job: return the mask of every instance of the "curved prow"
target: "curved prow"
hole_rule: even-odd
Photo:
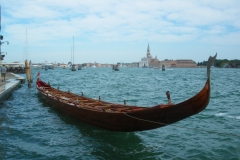
[[[207,76],[210,80],[210,69],[214,62],[217,56],[217,52],[216,55],[212,57],[210,56],[207,63]]]

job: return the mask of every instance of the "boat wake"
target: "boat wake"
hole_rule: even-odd
[[[227,114],[225,113],[218,113],[214,115],[218,117],[224,116]]]
[[[240,121],[240,116],[237,116],[227,115],[227,113],[219,113],[215,114],[215,116],[220,117],[226,117],[235,119],[239,119]]]

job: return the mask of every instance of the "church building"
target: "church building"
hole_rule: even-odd
[[[196,61],[195,63],[193,60],[166,60],[160,61],[157,59],[157,55],[155,58],[152,58],[152,56],[150,52],[150,48],[148,43],[147,52],[147,57],[143,57],[139,63],[139,67],[146,67],[157,68],[161,68],[163,64],[164,65],[168,68],[172,67],[185,68],[193,68],[197,67]]]
[[[157,58],[157,56],[154,58],[152,58],[152,56],[150,52],[150,48],[148,43],[147,54],[147,60],[148,58],[149,67],[160,68],[160,62]]]

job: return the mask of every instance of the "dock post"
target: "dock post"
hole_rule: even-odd
[[[29,69],[28,62],[26,59],[25,61],[26,75],[28,83],[28,88],[32,87],[31,86],[30,77]]]
[[[29,66],[29,72],[30,82],[32,83],[33,82],[32,77],[32,64],[30,59]]]
[[[162,65],[162,71],[165,71],[165,65]]]

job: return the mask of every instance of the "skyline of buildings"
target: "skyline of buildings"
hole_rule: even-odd
[[[188,59],[184,59],[170,60],[166,59],[162,61],[159,61],[156,55],[155,58],[152,58],[152,56],[150,52],[150,48],[149,43],[147,49],[146,57],[141,58],[141,59],[139,62],[125,63],[118,62],[117,64],[121,67],[137,67],[141,68],[142,67],[157,68],[161,68],[163,64],[164,65],[168,68],[172,67],[185,68],[193,67],[193,68],[197,67],[197,63],[195,61]],[[99,67],[111,67],[116,64],[103,64],[95,62],[96,63],[82,63],[82,66],[90,67],[94,66]]]
[[[164,65],[168,68],[172,67],[183,68],[188,68],[193,67],[193,68],[197,67],[197,63],[194,61],[190,59],[184,59],[170,60],[166,59],[162,61],[159,61],[156,55],[155,59],[154,57],[153,59],[152,56],[150,52],[150,48],[149,43],[147,49],[146,57],[141,58],[141,59],[139,62],[125,63],[118,62],[117,64],[121,67],[142,67],[157,68],[161,68],[163,64]],[[96,66],[97,67],[111,67],[116,64],[103,64],[95,62],[96,63],[84,63],[81,65],[88,67]]]
[[[172,60],[166,59],[161,61],[159,60],[158,59],[156,55],[154,59],[150,52],[150,47],[148,43],[146,57],[142,57],[139,62],[124,63],[120,62],[116,63],[121,67],[137,67],[142,68],[140,67],[158,68],[162,68],[163,65],[168,68],[172,67],[181,68],[197,67],[197,63],[194,61],[190,59],[182,59]],[[97,67],[111,67],[117,64],[105,63],[103,64],[95,62],[94,63],[88,62],[90,63],[85,63],[77,64],[75,65],[80,65],[88,67],[96,66]],[[56,63],[51,63],[57,66],[65,66],[70,64],[68,63],[72,63],[73,62],[68,62],[67,64],[54,62]],[[41,65],[44,63],[48,63],[46,60],[45,62],[41,62],[33,63],[35,65]],[[22,62],[17,62],[20,63]]]

